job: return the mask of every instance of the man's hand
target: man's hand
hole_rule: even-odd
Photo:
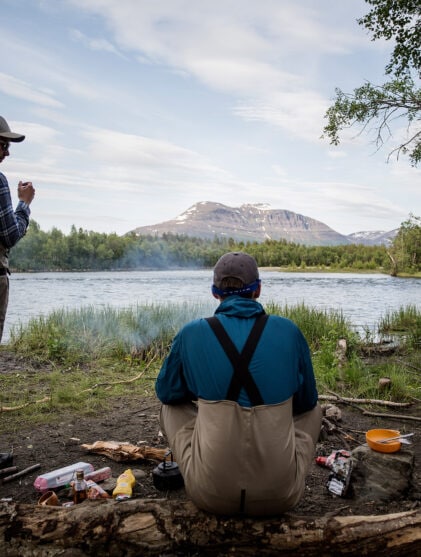
[[[19,181],[18,188],[18,198],[19,200],[24,202],[29,205],[32,201],[34,198],[35,194],[35,190],[32,184],[32,182],[25,182]]]

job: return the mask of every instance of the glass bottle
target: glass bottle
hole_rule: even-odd
[[[74,504],[78,504],[82,502],[87,498],[87,494],[88,488],[86,480],[84,478],[84,470],[76,470],[76,478],[73,484],[73,500]]]

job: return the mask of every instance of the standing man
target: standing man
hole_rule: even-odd
[[[319,435],[322,417],[308,344],[298,327],[290,320],[275,315],[268,316],[258,301],[261,289],[257,264],[253,257],[243,252],[232,252],[221,257],[214,268],[213,295],[221,302],[212,318],[195,320],[184,326],[176,336],[156,381],[156,394],[163,404],[161,411],[161,424],[184,479],[187,494],[198,507],[217,514],[269,515],[282,513],[297,504],[304,492],[306,475],[313,460],[315,445]]]
[[[0,172],[0,342],[2,335],[8,302],[9,292],[9,263],[8,259],[9,251],[25,234],[29,223],[30,210],[29,206],[33,199],[35,194],[35,190],[31,182],[25,182],[19,181],[17,192],[19,201],[15,211],[13,207],[8,182],[5,176]],[[12,132],[6,120],[0,116],[0,163],[2,163],[9,154],[10,142],[17,143],[25,139],[24,135]]]

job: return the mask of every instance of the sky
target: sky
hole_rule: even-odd
[[[374,129],[361,133],[357,127],[346,132],[338,148],[322,138],[326,109],[332,104],[337,87],[348,94],[367,81],[379,85],[385,82],[384,70],[394,44],[373,40],[356,21],[370,10],[364,0],[97,0],[0,0],[0,114],[6,118],[12,130],[27,135],[23,143],[11,145],[10,156],[0,167],[8,179],[15,203],[17,181],[32,181],[36,189],[31,216],[45,232],[57,228],[68,234],[72,226],[99,232],[124,234],[138,227],[174,219],[196,203],[211,200],[234,208],[246,204],[265,204],[274,209],[284,209],[319,220],[341,234],[395,229],[412,214],[421,215],[421,170],[413,168],[405,157],[387,159],[397,140],[406,136],[406,120],[396,121],[392,136],[379,151],[373,143]]]

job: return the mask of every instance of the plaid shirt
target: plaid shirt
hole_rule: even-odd
[[[25,235],[29,222],[30,209],[28,205],[22,201],[19,202],[14,212],[8,183],[6,177],[0,172],[0,243],[6,248],[11,248]]]

